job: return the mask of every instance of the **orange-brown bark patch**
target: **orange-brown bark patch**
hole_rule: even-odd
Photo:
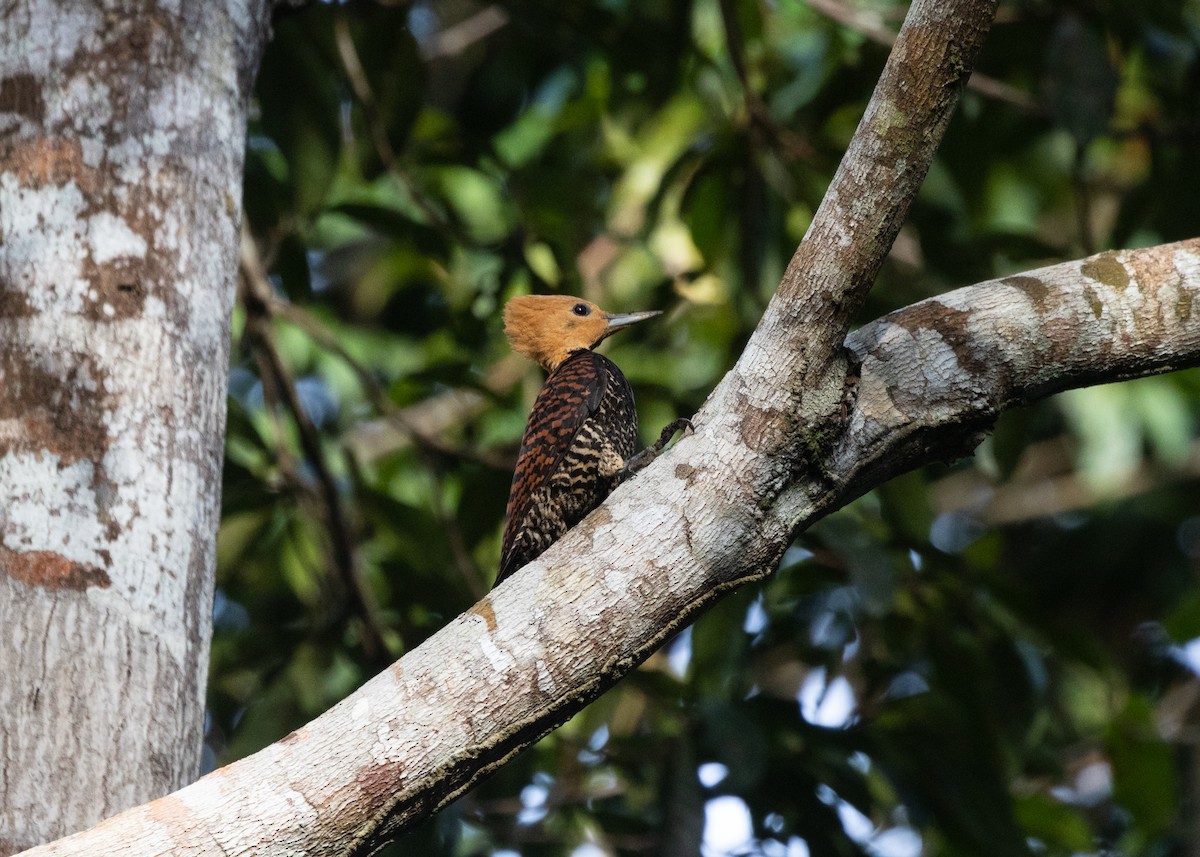
[[[0,276],[0,319],[11,319],[32,316],[34,312],[25,294],[16,288],[4,278]],[[0,233],[0,243],[2,243],[4,236]]]
[[[85,305],[84,316],[96,322],[109,322],[121,319],[141,317],[146,295],[145,281],[164,276],[156,262],[161,255],[153,249],[154,241],[153,227],[145,223],[128,223],[147,241],[147,259],[119,257],[99,266],[88,257],[85,262],[83,271],[97,297]]]
[[[14,175],[22,186],[35,188],[50,185],[63,185],[74,181],[85,195],[95,192],[100,185],[97,171],[83,163],[81,146],[78,140],[64,139],[49,137],[33,137],[17,140],[6,145],[0,145],[0,162],[4,162],[4,171]]]
[[[496,617],[490,601],[490,597],[484,597],[467,611],[483,618],[487,626],[489,633],[495,632],[497,626]]]
[[[191,809],[184,801],[173,795],[168,795],[146,804],[145,808],[147,816],[152,820],[161,824],[170,830],[174,830],[179,821],[188,819],[191,815]]]
[[[51,551],[16,551],[0,544],[0,569],[10,577],[31,586],[54,590],[68,589],[82,591],[97,586],[104,588],[111,586],[111,580],[106,571],[95,566],[76,562]]]
[[[355,783],[365,800],[377,803],[388,798],[401,790],[405,781],[405,772],[407,765],[399,759],[365,765],[355,778]]]
[[[161,295],[166,303],[171,303],[174,292],[171,285],[177,275],[174,269],[175,257],[159,248],[158,232],[161,222],[156,212],[170,208],[169,200],[163,197],[161,187],[157,190],[139,185],[126,185],[119,196],[112,194],[90,197],[84,215],[89,216],[101,212],[111,213],[144,242],[146,252],[141,256],[118,256],[97,264],[92,253],[84,257],[81,272],[91,287],[83,313],[88,319],[103,323],[141,316],[147,294]],[[109,179],[109,184],[116,184],[116,177]]]
[[[279,743],[283,745],[290,745],[301,741],[308,737],[311,731],[306,727],[300,727],[287,735],[280,739]]]
[[[122,196],[113,195],[112,188],[122,185],[111,172],[111,165],[94,168],[84,163],[78,141],[39,137],[0,146],[0,161],[23,187],[36,188],[76,184],[85,202],[78,215],[83,220],[100,212],[109,212],[118,217],[145,242],[146,252],[142,258],[117,257],[98,265],[90,254],[82,259],[81,275],[91,284],[90,295],[83,314],[92,321],[106,322],[140,316],[148,291],[169,295],[173,274],[169,269],[174,260],[165,258],[157,246],[158,218],[152,213],[167,206],[154,190],[138,186],[125,186]],[[0,280],[0,317],[24,317],[33,314],[19,284]]]

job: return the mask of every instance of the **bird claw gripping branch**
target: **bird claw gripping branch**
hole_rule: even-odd
[[[618,485],[631,477],[654,461],[670,441],[676,433],[682,432],[682,438],[694,432],[694,428],[690,420],[686,418],[677,418],[665,427],[656,442],[630,458],[618,472],[617,477]]]
[[[631,388],[616,364],[592,350],[610,334],[660,312],[609,314],[592,303],[568,296],[525,296],[512,299],[505,308],[505,332],[515,350],[535,360],[550,373],[535,402],[524,433],[507,506],[498,583],[541,554],[598,505],[619,484],[650,463],[678,431],[691,432],[691,422],[682,418],[671,423],[653,445],[634,456],[638,421]]]

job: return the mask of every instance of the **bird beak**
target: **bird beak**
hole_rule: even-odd
[[[661,315],[661,311],[645,311],[643,312],[621,314],[605,314],[606,323],[605,336],[627,327],[640,321],[656,316]]]

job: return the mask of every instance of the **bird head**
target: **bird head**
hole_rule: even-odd
[[[609,335],[644,319],[658,315],[658,311],[617,314],[608,313],[589,301],[569,296],[520,296],[510,300],[504,309],[505,333],[514,350],[533,359],[548,371],[553,371],[575,351],[594,348]]]

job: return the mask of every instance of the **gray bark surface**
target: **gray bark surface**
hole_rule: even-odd
[[[230,315],[235,281],[247,97],[266,33],[265,2],[75,2],[71,0],[21,0],[0,4],[0,448],[0,853],[6,855],[95,823],[114,812],[164,794],[196,778],[201,748],[222,456]]]
[[[697,430],[631,481],[550,549],[335,708],[275,744],[160,800],[127,811],[102,825],[35,850],[30,855],[125,855],[365,855],[445,804],[599,695],[724,593],[770,574],[795,533],[888,478],[930,460],[962,456],[1004,409],[1068,387],[1165,371],[1200,362],[1200,330],[1192,310],[1200,287],[1200,239],[1125,253],[1110,253],[967,288],[906,308],[849,333],[849,327],[926,171],[995,9],[991,0],[916,0],[863,121],[810,231],[743,355],[693,420]]]

